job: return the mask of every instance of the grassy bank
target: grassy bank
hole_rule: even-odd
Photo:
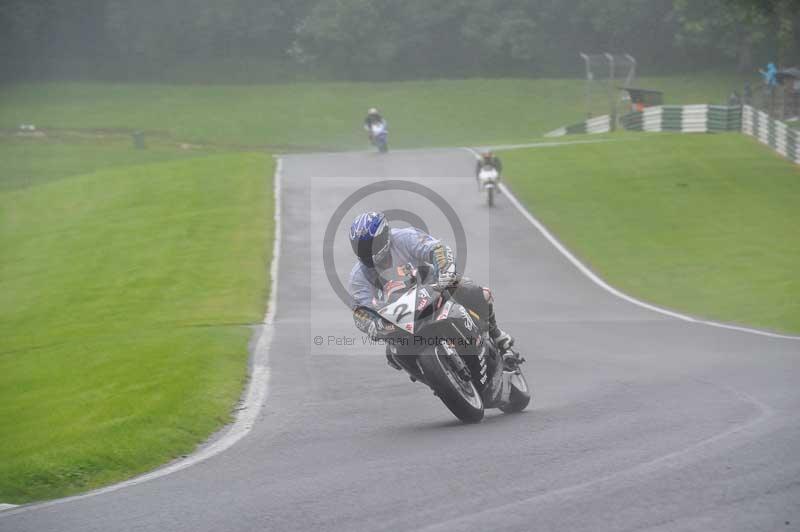
[[[125,166],[191,158],[208,155],[206,151],[185,150],[177,149],[163,143],[151,142],[147,150],[131,150],[132,143],[126,139],[79,138],[59,139],[48,139],[17,137],[0,138],[0,158],[3,162],[3,167],[0,171],[0,192],[39,185],[48,182],[73,177],[103,169],[117,168]]]
[[[140,129],[164,132],[184,141],[200,141],[291,149],[304,148],[318,149],[361,148],[366,144],[360,122],[368,107],[377,106],[384,111],[390,125],[390,143],[396,147],[419,147],[514,143],[538,137],[549,130],[584,119],[584,82],[580,80],[477,80],[377,83],[313,83],[237,86],[145,85],[135,84],[47,84],[0,87],[0,128],[13,128],[22,123],[48,128]],[[642,79],[637,82],[639,86],[665,91],[666,103],[697,103],[724,102],[731,90],[742,85],[736,77],[715,75],[692,75]]]
[[[28,156],[0,169],[0,293],[0,436],[0,501],[14,503],[65,495],[128,477],[188,452],[228,419],[246,377],[248,324],[261,320],[265,304],[272,235],[271,159],[261,154],[193,155],[161,149],[139,154],[121,146],[98,147],[39,144],[0,143],[0,156],[4,159],[28,149]]]
[[[508,179],[516,194],[575,253],[611,284],[643,300],[703,317],[800,334],[800,277],[796,274],[800,258],[800,239],[796,238],[800,220],[800,169],[754,140],[741,135],[628,134],[617,142],[568,146],[545,150],[517,150],[505,153]]]

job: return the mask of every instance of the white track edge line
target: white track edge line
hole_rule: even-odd
[[[630,296],[609,285],[579,260],[538,220],[521,203],[506,185],[500,182],[500,189],[523,216],[565,257],[582,273],[599,286],[615,296],[645,309],[685,321],[747,333],[775,338],[793,340],[800,340],[800,336],[788,335],[701,319],[696,318],[647,303]],[[472,148],[466,147],[462,149],[471,152],[475,157],[479,157],[478,152]]]
[[[479,150],[486,150],[499,151],[514,150],[524,148],[541,148],[600,143],[611,142],[626,142],[640,140],[637,138],[636,137],[621,139],[613,139],[611,138],[576,140],[533,142],[518,144],[507,144],[480,146],[476,148]],[[315,156],[348,155],[374,154],[377,156],[384,156],[380,154],[374,149],[354,150],[343,149],[339,151],[305,152],[289,153],[284,155],[292,157]],[[457,149],[466,149],[470,150],[473,148],[449,147],[445,146],[443,147],[421,148],[401,148],[391,149],[389,153],[411,153],[423,151],[428,152],[449,151]]]
[[[479,151],[499,151],[514,150],[526,148],[539,148],[556,147],[589,144],[635,140],[640,140],[636,138],[622,139],[603,138],[603,139],[570,140],[566,141],[551,141],[516,144],[496,145],[480,146],[475,149]]]
[[[236,419],[224,435],[212,443],[185,458],[145,474],[118,483],[81,494],[43,502],[11,507],[4,509],[0,505],[0,518],[29,511],[70,502],[112,492],[163,477],[202,462],[230,448],[249,433],[254,425],[268,394],[269,375],[268,356],[274,333],[274,322],[277,303],[278,281],[278,272],[281,244],[281,195],[282,159],[277,156],[274,177],[274,230],[273,253],[270,268],[271,281],[270,292],[266,314],[263,321],[261,331],[254,348],[249,383],[243,399],[237,408]]]

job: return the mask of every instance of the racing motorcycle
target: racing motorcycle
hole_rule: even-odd
[[[487,196],[487,203],[489,207],[493,206],[495,192],[498,187],[499,176],[497,171],[498,170],[491,166],[483,166],[478,173],[478,184],[479,190],[485,191]]]
[[[463,422],[474,423],[483,419],[485,408],[497,408],[506,413],[520,412],[527,407],[531,399],[531,390],[518,364],[525,360],[515,352],[516,358],[513,362],[504,360],[490,336],[484,329],[477,314],[460,304],[453,295],[458,289],[440,289],[436,283],[431,282],[433,267],[422,264],[418,269],[408,264],[380,274],[384,282],[380,297],[384,304],[378,308],[378,315],[395,326],[382,338],[386,344],[387,356],[408,373],[412,381],[426,384],[452,413]]]
[[[371,124],[369,129],[370,133],[370,139],[373,145],[376,146],[380,153],[386,153],[388,150],[388,129],[385,121],[380,121]]]

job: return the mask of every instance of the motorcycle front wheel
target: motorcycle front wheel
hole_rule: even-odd
[[[452,355],[446,352],[446,348],[440,344],[424,351],[419,357],[419,364],[422,370],[426,381],[445,405],[457,418],[466,423],[475,423],[481,421],[484,415],[484,407],[482,399],[473,382],[460,376],[450,358],[457,355]]]
[[[511,387],[508,404],[498,408],[505,413],[515,413],[523,411],[529,405],[531,398],[531,392],[527,380],[519,369],[517,372],[511,375],[509,383]]]

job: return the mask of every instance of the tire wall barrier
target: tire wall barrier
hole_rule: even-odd
[[[698,133],[728,131],[740,131],[742,126],[742,110],[740,106],[733,107],[701,104],[701,105],[667,106],[648,107],[642,111],[634,111],[622,116],[620,120],[622,125],[626,130],[655,132],[664,131],[673,131],[689,133]]]
[[[670,131],[688,133],[697,133],[737,131],[756,138],[793,162],[800,164],[800,129],[795,129],[780,121],[772,118],[766,113],[747,105],[741,106],[702,105],[664,106],[647,107],[642,111],[632,111],[620,117],[620,125],[626,130],[652,132]],[[551,137],[562,136],[567,134],[602,133],[610,131],[610,119],[607,114],[549,132],[544,136]]]
[[[740,106],[733,107],[701,104],[702,105],[668,106],[658,106],[646,108],[642,111],[634,111],[624,115],[620,119],[621,126],[626,130],[655,132],[660,131],[701,132],[741,130],[742,111]],[[609,115],[604,115],[575,124],[559,128],[548,133],[544,136],[551,137],[573,134],[596,133],[603,133],[611,131]]]
[[[767,145],[780,154],[800,165],[800,130],[791,128],[781,121],[770,118],[767,113],[758,110],[750,106],[744,105],[742,113],[742,126],[741,131],[745,134],[756,138],[762,143]]]
[[[604,116],[595,117],[579,123],[559,128],[545,134],[546,137],[554,137],[575,134],[593,134],[609,132],[611,123],[609,115],[602,115]]]

